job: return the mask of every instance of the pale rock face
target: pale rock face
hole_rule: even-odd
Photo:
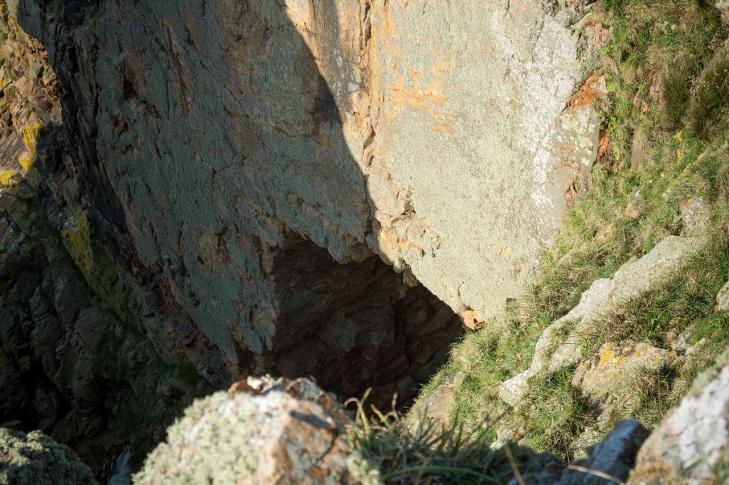
[[[177,2],[107,2],[95,10],[68,6],[62,16],[29,0],[20,0],[15,8],[20,24],[43,42],[69,96],[65,122],[81,148],[76,168],[111,202],[96,212],[127,234],[135,271],[139,268],[165,290],[158,305],[181,321],[192,322],[223,355],[233,373],[277,371],[298,366],[281,360],[306,341],[311,366],[336,367],[325,359],[359,349],[359,354],[407,355],[389,374],[396,380],[412,377],[414,369],[435,364],[431,343],[424,344],[417,327],[434,328],[429,341],[447,342],[454,326],[448,319],[433,325],[440,299],[455,312],[482,321],[499,313],[508,298],[516,298],[535,270],[539,252],[550,245],[576,177],[587,172],[596,154],[598,121],[589,103],[602,88],[597,80],[583,85],[587,57],[605,40],[584,20],[585,10],[536,0],[484,2],[388,2],[384,0],[245,2],[230,0]],[[383,321],[395,335],[411,328],[406,341],[386,352],[370,342],[351,350],[337,348],[327,330],[366,312],[357,326]],[[417,280],[435,296],[425,296],[392,277],[380,278],[381,269],[371,262],[375,255]],[[423,322],[396,321],[402,306],[423,298],[431,309]],[[336,376],[339,391],[350,393],[341,382],[372,379],[383,362],[364,365],[364,376]],[[367,279],[377,288],[379,311],[372,311]],[[367,265],[347,268],[352,277],[331,277],[337,265]],[[291,260],[304,262],[293,275]],[[164,338],[174,339],[174,322]],[[403,352],[421,346],[426,351]]]
[[[694,385],[694,389],[682,400],[680,404],[651,435],[639,452],[636,466],[631,475],[629,484],[657,484],[672,483],[678,476],[683,483],[724,483],[729,459],[727,452],[729,448],[729,368],[727,354],[720,358],[718,367],[700,377]]]
[[[371,93],[375,107],[369,112],[374,138],[366,153],[369,196],[375,208],[375,241],[368,240],[391,264],[404,265],[429,289],[459,313],[471,308],[485,318],[493,316],[508,298],[516,296],[534,268],[539,251],[549,245],[564,206],[564,194],[582,167],[591,165],[595,155],[598,123],[593,111],[579,106],[564,110],[582,80],[582,65],[576,52],[580,35],[577,28],[565,27],[543,11],[540,2],[527,1],[483,2],[476,7],[466,4],[376,2],[373,11],[370,57]],[[381,189],[381,180],[390,182],[391,191]]]
[[[727,282],[722,288],[717,295],[716,299],[716,303],[715,310],[718,312],[729,312],[729,282]]]

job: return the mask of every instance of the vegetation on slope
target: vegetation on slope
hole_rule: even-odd
[[[558,246],[543,257],[542,276],[521,299],[510,305],[501,319],[468,336],[453,349],[449,362],[432,380],[420,395],[423,400],[449,376],[463,375],[452,412],[465,434],[474,433],[486,442],[497,439],[497,430],[519,430],[513,437],[531,448],[571,459],[586,429],[596,426],[597,410],[571,383],[573,370],[531,378],[526,399],[513,409],[498,398],[498,384],[529,367],[537,338],[546,326],[569,311],[594,280],[612,276],[621,264],[645,254],[666,236],[681,234],[685,227],[678,206],[697,199],[710,209],[710,219],[705,230],[710,241],[679,276],[628,304],[602,322],[599,333],[587,339],[582,353],[588,359],[606,342],[645,341],[664,349],[682,333],[693,347],[690,360],[623,380],[628,398],[611,419],[635,418],[652,428],[683,395],[698,372],[709,366],[729,343],[729,317],[714,311],[715,297],[729,277],[729,53],[726,31],[715,8],[695,0],[606,0],[597,6],[614,39],[603,49],[598,75],[605,74],[610,95],[599,101],[607,147],[592,170],[588,190],[564,219]],[[613,423],[603,423],[595,440]],[[381,440],[388,443],[389,431],[380,432]],[[384,461],[383,468],[393,469],[392,461]]]

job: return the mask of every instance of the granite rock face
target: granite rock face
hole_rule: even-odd
[[[601,91],[599,79],[585,80],[585,62],[604,39],[593,33],[586,8],[532,0],[490,2],[478,5],[387,2],[383,0],[240,2],[234,0],[171,2],[71,2],[56,8],[28,0],[10,2],[19,24],[43,43],[62,86],[63,125],[77,153],[64,162],[62,173],[78,175],[74,186],[60,191],[66,200],[82,200],[77,212],[88,219],[90,239],[105,248],[140,288],[160,288],[150,306],[163,317],[144,324],[162,351],[195,362],[204,374],[219,375],[219,370],[204,367],[218,350],[231,376],[267,372],[298,376],[319,368],[319,383],[347,396],[369,385],[407,395],[444,358],[442,350],[459,331],[458,313],[479,322],[500,311],[507,298],[516,297],[536,266],[539,251],[550,244],[563,208],[596,154],[598,120],[589,103]],[[83,233],[78,219],[68,218],[67,234]],[[88,255],[77,250],[73,258],[92,273]],[[108,251],[110,239],[122,250]]]

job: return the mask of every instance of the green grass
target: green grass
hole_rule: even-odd
[[[612,29],[615,39],[604,48],[601,65],[608,81],[609,95],[597,104],[609,142],[608,155],[593,168],[587,192],[565,216],[556,248],[542,257],[541,277],[492,324],[466,337],[452,349],[450,360],[423,390],[421,396],[427,396],[449,376],[459,372],[465,375],[452,412],[467,431],[492,422],[481,435],[493,440],[497,428],[512,430],[530,447],[566,458],[575,439],[586,427],[595,425],[597,410],[571,386],[572,369],[556,375],[532,378],[526,400],[513,410],[498,399],[498,384],[529,367],[537,338],[545,327],[571,309],[594,280],[611,276],[624,263],[645,254],[666,236],[681,234],[684,228],[679,216],[679,202],[690,197],[700,197],[708,206],[712,215],[707,230],[711,243],[696,256],[687,269],[666,284],[637,299],[609,317],[584,346],[585,356],[594,356],[604,342],[649,341],[664,349],[672,338],[688,332],[690,344],[698,344],[690,359],[682,364],[625,378],[624,392],[633,396],[614,419],[636,417],[652,428],[688,390],[694,377],[716,359],[729,343],[729,318],[714,313],[714,297],[729,277],[729,85],[729,46],[726,32],[715,9],[693,0],[607,0],[598,5],[606,25]],[[631,160],[633,137],[638,130],[646,135],[641,160]]]
[[[528,449],[511,445],[497,450],[490,448],[491,439],[483,432],[488,428],[479,427],[467,432],[465,427],[457,421],[449,428],[440,427],[430,422],[422,421],[415,428],[394,411],[384,414],[374,409],[372,413],[365,412],[364,401],[352,401],[356,404],[355,421],[348,433],[349,442],[361,466],[349,467],[362,470],[377,470],[377,476],[370,476],[375,484],[378,479],[387,483],[400,484],[420,483],[441,484],[506,484],[514,480],[516,472],[525,480],[533,473],[542,473],[556,462],[553,457],[536,453]]]
[[[553,375],[537,376],[530,380],[528,393],[523,402],[515,409],[512,423],[523,437],[523,444],[535,450],[548,450],[566,461],[573,458],[572,444],[587,426],[595,424],[595,416],[590,404],[571,384],[572,372],[563,371]]]

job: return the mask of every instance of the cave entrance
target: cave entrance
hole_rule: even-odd
[[[361,397],[368,387],[372,389],[368,402],[387,410],[395,393],[398,407],[408,406],[420,388],[446,361],[450,345],[464,333],[460,318],[445,304],[414,280],[407,284],[402,276],[374,255],[364,261],[341,264],[335,261],[326,250],[303,238],[295,237],[275,254],[273,277],[279,309],[274,351],[265,358],[266,371],[289,377],[313,376],[324,389],[334,392],[342,398]]]

